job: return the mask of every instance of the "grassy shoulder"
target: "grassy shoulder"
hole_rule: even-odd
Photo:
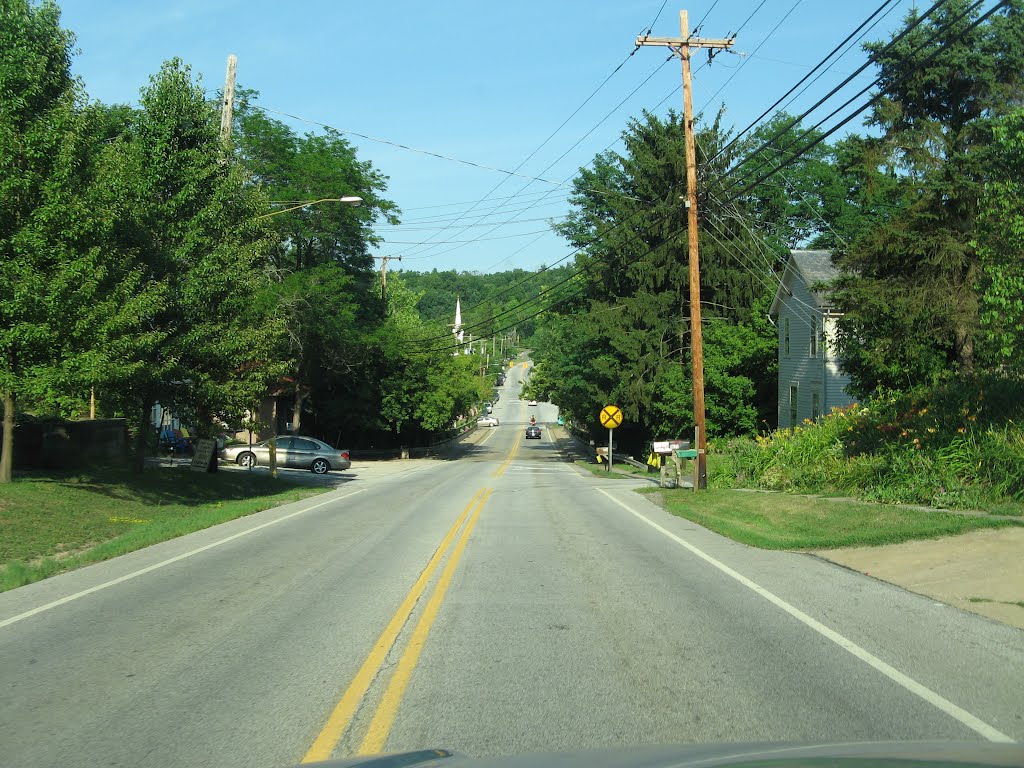
[[[752,492],[711,487],[708,491],[645,489],[638,491],[647,494],[670,512],[742,543],[765,549],[823,549],[853,546],[877,545],[959,534],[978,529],[1024,525],[1017,521],[903,507],[892,505],[771,492]]]
[[[597,477],[608,479],[634,479],[637,477],[655,477],[649,474],[646,469],[641,469],[625,463],[618,464],[614,464],[610,472],[606,464],[597,464],[589,461],[577,460],[575,465],[590,472]]]
[[[298,487],[283,480],[237,472],[197,473],[186,467],[151,469],[140,476],[112,469],[73,474],[34,473],[0,488],[0,591],[37,581],[57,573],[110,558],[236,518],[324,492],[325,488]]]

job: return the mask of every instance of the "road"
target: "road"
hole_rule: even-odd
[[[458,459],[411,463],[409,470],[360,474],[357,461],[347,481],[330,492],[0,595],[0,752],[3,764],[22,766],[287,766],[311,759],[439,746],[478,756],[623,745],[737,741],[1024,740],[1024,633],[801,554],[751,550],[669,515],[632,490],[636,482],[598,479],[563,461],[545,428],[541,441],[522,439],[530,412],[543,424],[556,417],[552,405],[528,406],[516,398],[523,369],[514,369],[496,409],[502,426],[480,433]]]

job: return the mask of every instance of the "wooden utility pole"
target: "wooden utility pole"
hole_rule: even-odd
[[[380,259],[382,263],[381,266],[382,294],[381,293],[382,301],[386,302],[386,284],[387,264],[389,260],[396,260],[401,261],[403,256],[399,255],[400,256],[383,256],[375,257]]]
[[[689,283],[691,330],[691,352],[695,424],[697,436],[698,487],[706,488],[706,441],[702,334],[699,263],[696,160],[692,97],[691,58],[693,49],[708,49],[712,55],[714,51],[731,48],[733,39],[710,39],[690,37],[688,25],[688,11],[680,11],[680,38],[640,37],[636,39],[636,46],[652,45],[669,47],[682,61],[685,151],[686,159],[689,259]]]
[[[230,140],[232,130],[234,97],[236,76],[237,58],[233,53],[228,58],[227,63],[226,78],[222,103],[221,126],[220,136],[222,141],[226,143]]]

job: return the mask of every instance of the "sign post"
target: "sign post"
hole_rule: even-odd
[[[613,430],[622,424],[623,420],[623,415],[621,409],[615,405],[607,405],[602,410],[600,414],[601,425],[609,429],[608,454],[608,470],[610,473],[613,463]]]

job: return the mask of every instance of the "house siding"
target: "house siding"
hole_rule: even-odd
[[[779,392],[778,427],[791,427],[795,425],[791,418],[789,396],[791,385],[797,384],[797,424],[812,417],[812,403],[815,393],[826,413],[828,408],[825,385],[825,363],[822,346],[819,340],[816,358],[810,358],[812,328],[817,327],[821,339],[822,317],[815,300],[801,279],[794,279],[790,287],[792,293],[782,303],[777,323],[779,331],[779,353],[778,358]],[[786,356],[784,335],[787,318],[790,331],[790,354]]]
[[[828,315],[824,318],[825,346],[826,357],[824,362],[827,385],[827,389],[823,403],[824,413],[828,413],[834,408],[844,408],[857,401],[845,389],[851,382],[850,376],[842,369],[836,345],[837,315]]]
[[[783,429],[795,426],[804,420],[827,414],[834,408],[847,406],[856,401],[845,391],[852,379],[843,371],[836,347],[837,320],[840,316],[821,303],[827,299],[827,293],[812,293],[808,286],[822,286],[839,274],[831,263],[831,255],[828,251],[796,250],[791,253],[769,312],[778,329],[778,426]],[[790,410],[790,396],[795,384],[797,393],[795,419]],[[815,346],[811,345],[812,334],[816,328],[819,334]],[[787,355],[786,328],[790,331]]]

